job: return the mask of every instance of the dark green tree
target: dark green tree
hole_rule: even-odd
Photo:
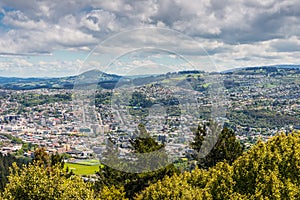
[[[214,166],[221,161],[226,161],[230,164],[236,159],[243,153],[243,148],[239,141],[236,139],[234,131],[225,127],[221,131],[216,122],[210,122],[203,125],[199,125],[197,129],[194,132],[194,141],[190,145],[194,151],[191,157],[198,162],[198,167],[207,169],[208,168]]]
[[[106,186],[111,187],[113,186],[122,190],[124,187],[125,196],[131,199],[137,194],[151,184],[163,179],[166,176],[171,176],[174,174],[180,172],[171,164],[164,166],[162,162],[162,167],[154,171],[149,170],[148,172],[138,173],[130,173],[114,169],[108,166],[101,167],[97,173],[100,177],[98,182],[95,185],[97,190],[100,190]],[[137,158],[142,160],[146,162],[137,162],[130,166],[126,166],[127,162],[123,162],[119,160],[120,167],[146,168],[151,165],[150,161],[153,161],[153,154],[146,154],[148,153],[160,150],[165,147],[154,140],[147,131],[144,125],[139,125],[135,137],[131,140],[132,150],[135,153],[143,155]],[[167,158],[167,154],[163,151],[159,151],[160,156],[156,154],[155,158],[160,158],[162,161]],[[113,143],[108,141],[108,147],[112,153],[117,149],[112,147]],[[144,165],[142,166],[135,166],[137,165]],[[113,157],[114,157],[114,155],[110,155]]]
[[[24,163],[25,164],[26,164],[30,161],[25,159],[20,158],[16,158],[15,156],[10,154],[4,155],[1,152],[0,155],[0,190],[3,190],[8,180],[7,177],[9,174],[9,168],[13,166],[11,165],[16,162],[17,166],[22,167]]]
[[[163,146],[165,145],[159,143],[153,139],[147,131],[144,125],[143,124],[139,124],[138,126],[138,130],[136,133],[136,137],[131,140],[131,144],[135,153],[147,153],[159,150],[165,147]]]
[[[131,143],[134,152],[140,155],[139,158],[142,161],[137,164],[141,165],[146,170],[148,166],[149,171],[147,172],[134,174],[129,184],[125,185],[125,191],[127,191],[128,197],[131,197],[143,190],[143,189],[156,182],[163,179],[166,176],[172,176],[180,171],[172,164],[167,163],[168,155],[164,150],[165,144],[160,144],[152,138],[148,132],[143,124],[138,125],[138,136],[131,141]],[[151,167],[155,162],[156,167],[161,167],[153,171]],[[149,154],[151,152],[155,153]]]
[[[193,159],[198,160],[199,158],[199,156],[204,139],[204,138],[206,135],[206,128],[207,130],[206,124],[201,125],[200,123],[197,128],[194,131],[194,138],[193,142],[191,142],[190,146],[194,151],[192,155],[191,155]]]
[[[59,165],[62,170],[64,167],[64,159],[63,155],[61,155],[57,153],[55,154],[53,154],[50,156],[50,160],[51,166],[58,165]]]
[[[126,167],[126,162],[122,162],[124,161],[118,157],[118,149],[119,148],[115,147],[115,142],[110,138],[109,137],[106,146],[106,150],[102,155],[102,164],[100,167],[98,172],[96,173],[99,177],[98,181],[95,184],[95,189],[98,191],[103,190],[104,186],[111,187],[113,186],[117,188],[121,188],[126,183],[130,180],[131,174],[117,169],[122,169],[122,167]],[[114,168],[112,167],[110,166],[114,166]]]
[[[239,141],[236,138],[235,134],[233,130],[226,127],[224,127],[219,136],[217,142],[210,152],[209,153],[204,159],[203,161],[204,167],[210,167],[215,166],[217,162],[224,161],[225,161],[230,164],[240,156],[241,156],[243,152],[243,148]]]

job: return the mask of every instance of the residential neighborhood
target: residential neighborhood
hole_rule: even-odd
[[[45,147],[49,153],[65,153],[70,157],[83,159],[88,158],[95,158],[100,159],[106,148],[108,140],[113,141],[114,146],[118,149],[122,158],[131,152],[130,140],[139,135],[136,127],[140,124],[144,124],[148,132],[159,142],[164,144],[170,157],[184,158],[190,151],[189,145],[193,138],[193,129],[202,123],[210,120],[214,114],[221,123],[233,129],[241,143],[248,148],[259,139],[265,141],[278,132],[287,132],[295,129],[299,129],[300,87],[298,83],[299,70],[282,70],[257,74],[255,70],[249,71],[245,70],[240,72],[220,74],[224,82],[222,87],[223,93],[218,96],[211,96],[215,91],[206,82],[193,82],[193,80],[205,79],[204,73],[187,75],[169,74],[165,81],[130,87],[122,87],[113,89],[102,89],[96,92],[95,99],[82,99],[86,102],[83,106],[74,105],[74,91],[69,89],[49,89],[15,90],[1,89],[0,128],[1,153],[5,154],[10,153],[31,157],[33,149],[23,148],[24,144],[29,144],[33,147]],[[205,89],[199,91],[193,89],[201,86]],[[184,81],[189,82],[189,87],[182,83]]]

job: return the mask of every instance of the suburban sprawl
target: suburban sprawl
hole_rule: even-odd
[[[136,128],[139,124],[143,123],[154,138],[161,143],[165,144],[170,156],[180,158],[186,158],[191,150],[189,145],[193,138],[192,128],[195,128],[198,124],[215,118],[234,130],[238,138],[245,148],[248,148],[258,140],[266,141],[277,133],[300,129],[300,70],[296,67],[264,67],[237,69],[220,73],[206,73],[199,71],[188,71],[133,79],[129,81],[136,83],[134,87],[125,83],[128,79],[112,76],[111,82],[99,83],[92,99],[81,107],[76,106],[75,98],[76,94],[69,83],[65,88],[58,79],[45,86],[45,80],[37,80],[32,82],[29,89],[28,83],[16,82],[0,85],[0,150],[2,154],[12,153],[18,156],[32,157],[35,147],[44,147],[50,153],[56,153],[65,154],[69,160],[97,159],[101,158],[109,139],[120,151],[120,156],[126,157],[131,148],[130,140],[138,134]],[[222,81],[217,91],[213,82],[216,78]],[[90,123],[86,123],[83,119],[90,118]],[[86,111],[91,108],[93,112]],[[53,87],[55,83],[57,88]]]

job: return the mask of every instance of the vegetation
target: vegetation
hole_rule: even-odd
[[[220,131],[217,123],[213,122],[208,123],[203,125],[199,125],[194,132],[194,141],[190,145],[194,152],[191,156],[196,160],[199,168],[204,168],[206,169],[210,167],[215,166],[218,162],[222,161],[226,161],[230,164],[240,156],[243,152],[243,148],[238,140],[236,139],[234,131],[225,127],[222,130],[220,134],[219,133]]]
[[[4,199],[127,199],[235,199],[299,199],[300,195],[300,137],[299,133],[292,133],[288,135],[282,134],[275,136],[265,143],[260,141],[249,150],[234,160],[228,159],[224,159],[208,169],[201,169],[197,167],[190,172],[177,173],[169,166],[161,170],[146,173],[136,174],[127,173],[115,170],[106,166],[99,171],[100,181],[93,187],[91,183],[86,183],[78,176],[65,171],[63,167],[64,163],[59,155],[50,156],[40,149],[36,152],[34,162],[26,166],[24,164],[22,169],[14,163],[8,178],[8,182],[1,196]],[[151,144],[155,144],[159,149],[162,146],[146,138],[141,137],[132,142],[135,150],[141,152],[148,149],[154,150]],[[223,129],[220,141],[231,141],[231,144],[236,144],[233,139],[233,133],[227,129]],[[236,147],[236,145],[230,146],[228,143],[218,142],[216,146]],[[147,134],[143,126],[140,126],[140,133]],[[204,133],[204,128],[200,126],[197,131]]]
[[[21,139],[13,136],[13,135],[10,134],[0,133],[0,135],[2,135],[6,137],[7,139],[11,140],[12,143],[17,144],[22,144],[23,143]]]
[[[95,105],[99,106],[101,104],[109,104],[111,103],[112,93],[110,92],[97,92],[95,95]]]
[[[243,126],[255,128],[270,128],[283,127],[287,124],[298,124],[299,118],[299,117],[300,116],[281,113],[276,112],[276,110],[272,110],[262,109],[258,110],[254,108],[258,105],[254,105],[256,106],[249,106],[243,110],[237,111],[230,111],[227,115],[227,116],[231,123],[230,124],[240,125]]]
[[[61,155],[48,155],[44,149],[38,149],[33,160],[30,164],[23,160],[10,155],[0,155],[0,176],[2,193],[0,197],[7,199],[154,199],[300,199],[300,140],[299,133],[282,134],[272,138],[266,143],[259,141],[245,153],[243,147],[236,138],[234,131],[228,128],[221,128],[212,122],[198,126],[194,131],[194,141],[189,145],[195,150],[188,158],[196,161],[195,167],[187,167],[178,161],[182,168],[189,171],[179,173],[177,168],[172,165],[165,166],[163,161],[167,158],[166,152],[162,151],[164,144],[160,144],[150,137],[144,126],[140,125],[131,143],[132,147],[132,152],[141,154],[157,151],[156,155],[145,155],[138,158],[146,162],[137,164],[125,162],[117,159],[118,150],[114,148],[114,141],[108,143],[108,161],[119,165],[118,169],[125,169],[129,167],[146,168],[144,173],[130,173],[107,166],[99,165],[90,166],[79,164],[64,163]],[[274,68],[247,69],[223,74],[225,78],[224,85],[232,101],[228,108],[227,118],[230,119],[226,125],[237,130],[244,130],[248,134],[254,129],[274,129],[284,127],[287,131],[291,125],[297,126],[300,118],[298,105],[299,99],[296,91],[300,91],[298,81],[300,70],[283,70]],[[149,108],[156,104],[162,104],[166,109],[166,113],[170,116],[180,116],[182,111],[176,98],[172,93],[165,95],[164,88],[154,82],[168,83],[172,80],[187,82],[197,91],[202,91],[204,95],[208,94],[211,83],[205,81],[203,74],[188,72],[141,78],[136,78],[131,81],[139,85],[149,83],[148,87],[157,90],[155,98],[142,87],[133,93],[130,98],[112,98],[112,92],[101,91],[95,94],[95,103],[98,108],[103,108],[101,104],[119,103],[128,100],[125,105],[133,116],[147,117]],[[3,92],[0,98],[4,98],[16,104],[1,114],[5,115],[11,113],[19,115],[42,110],[39,105],[71,101],[71,93],[45,95],[30,91],[19,93]],[[6,88],[24,89],[49,87],[53,88],[57,79],[51,83],[33,84],[22,82],[12,87],[7,84]],[[98,170],[98,179],[95,184],[91,183],[86,183],[77,175],[94,173]],[[102,87],[113,89],[120,77],[112,77],[98,84]],[[211,110],[210,106],[200,106],[202,120],[210,116]],[[161,168],[154,171],[148,168],[156,158],[161,159]],[[26,151],[34,149],[34,145],[24,143],[22,148],[15,155],[22,155]],[[47,111],[44,116],[62,117],[61,111]],[[21,140],[8,134],[6,136],[12,143],[21,144]],[[209,103],[205,99],[200,99],[204,105]],[[67,82],[62,88],[74,85]],[[8,123],[8,119],[3,119],[0,123]]]
[[[97,174],[99,175],[99,180],[95,186],[97,190],[107,187],[114,187],[119,190],[124,191],[127,198],[132,198],[138,193],[153,183],[158,182],[156,181],[161,180],[166,176],[171,176],[179,171],[172,165],[168,165],[159,169],[155,171],[146,172],[142,173],[130,173],[117,170],[105,165],[105,166],[100,168],[100,170]],[[154,139],[150,137],[148,132],[146,130],[144,125],[139,125],[139,129],[138,136],[131,142],[133,147],[133,151],[136,153],[147,153],[151,152],[156,151],[164,147],[162,144],[158,144]],[[144,166],[149,166],[152,164],[148,162],[153,161],[152,155],[148,155],[146,154],[145,157],[139,158],[145,161]],[[166,154],[163,152],[155,158],[161,159],[162,162],[165,162]],[[123,165],[123,167],[143,167],[141,166],[126,166],[127,162],[123,162],[119,160],[119,165]],[[115,159],[114,157],[110,159]]]
[[[138,195],[137,199],[299,199],[300,195],[300,138],[299,134],[293,133],[287,136],[283,134],[276,136],[271,139],[267,143],[259,142],[230,165],[226,162],[220,162],[215,166],[207,170],[197,168],[191,172],[186,172],[179,175],[175,175],[171,177],[167,177],[163,180],[151,185]]]
[[[37,199],[35,200],[46,199],[94,199],[94,193],[91,188],[91,184],[85,183],[80,177],[75,175],[68,177],[65,172],[59,165],[55,165],[50,168],[46,168],[38,162],[33,162],[33,163],[23,167],[21,170],[17,165],[14,164],[11,170],[11,174],[8,178],[9,182],[6,186],[2,198],[7,199],[19,199],[30,200]]]
[[[34,151],[38,146],[37,144],[27,143],[22,142],[23,144],[22,143],[22,148],[18,150],[15,154],[15,155],[19,156],[23,156],[25,152],[32,151]],[[19,139],[18,137],[17,139]]]
[[[65,163],[65,169],[68,169],[74,173],[78,175],[89,175],[94,174],[98,171],[99,171],[100,164],[96,165],[87,165],[79,163]]]
[[[9,169],[12,165],[14,163],[19,167],[20,167],[24,166],[22,165],[28,163],[28,160],[20,158],[16,158],[16,157],[10,154],[6,155],[2,155],[0,152],[0,190],[2,191],[7,183],[8,181],[7,176],[8,176],[10,172]]]
[[[18,97],[20,104],[24,106],[25,107],[31,107],[39,105],[48,104],[50,103],[71,101],[72,100],[71,93],[68,93],[64,94],[56,94],[52,95],[34,94],[29,94],[21,96],[18,96]]]

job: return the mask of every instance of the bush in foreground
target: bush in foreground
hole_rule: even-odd
[[[300,199],[300,138],[299,134],[293,133],[287,136],[282,134],[274,137],[266,143],[259,142],[230,165],[222,161],[208,170],[194,169],[191,173],[187,172],[178,176],[167,177],[163,180],[151,185],[138,195],[136,199]]]
[[[50,168],[45,169],[43,165],[38,164],[34,163],[27,166],[24,166],[21,170],[15,163],[11,169],[11,172],[8,178],[9,183],[7,184],[1,198],[11,200],[15,199],[32,200],[38,200],[42,199],[46,200],[55,199],[94,199],[94,193],[92,189],[90,184],[84,182],[81,177],[74,175],[68,178],[67,177],[61,167],[57,165]]]
[[[130,196],[130,198],[145,199],[237,199],[300,199],[300,136],[296,132],[288,135],[279,135],[272,138],[266,143],[259,142],[235,161],[231,165],[225,162],[220,162],[215,166],[206,170],[197,168],[191,172],[186,172],[182,174],[170,176],[151,184],[136,196]],[[84,182],[79,176],[71,175],[66,175],[61,166],[57,165],[47,167],[37,161],[20,169],[15,163],[11,169],[11,173],[8,178],[9,183],[6,185],[5,190],[2,195],[2,199],[95,199],[96,195],[92,188],[91,184]],[[125,199],[125,194],[124,187],[107,186],[103,185],[96,198],[105,199]]]

